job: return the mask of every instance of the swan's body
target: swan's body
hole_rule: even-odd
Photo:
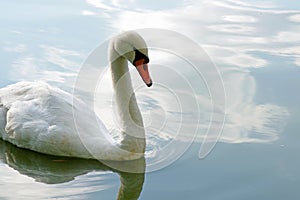
[[[145,149],[145,138],[142,118],[136,102],[128,72],[127,59],[136,65],[137,56],[136,54],[137,48],[140,54],[148,61],[146,45],[144,41],[139,35],[134,32],[126,32],[112,40],[109,50],[113,84],[114,86],[118,108],[122,125],[120,132],[124,135],[123,141],[119,144],[115,143],[112,139],[108,137],[108,131],[99,118],[97,124],[91,123],[91,119],[96,117],[93,111],[90,110],[86,104],[79,99],[75,98],[70,94],[42,82],[20,82],[0,89],[0,137],[4,140],[8,141],[20,147],[30,149],[39,152],[53,155],[86,158],[93,158],[107,160],[130,160],[142,157]],[[147,85],[151,86],[151,80],[147,71],[145,76],[141,75]],[[81,116],[79,127],[76,127],[73,116],[75,111],[75,116]],[[78,132],[78,128],[85,131]]]

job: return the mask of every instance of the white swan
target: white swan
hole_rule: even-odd
[[[93,158],[105,160],[131,160],[141,158],[145,150],[145,136],[142,118],[134,94],[128,69],[127,60],[135,65],[145,83],[150,87],[153,84],[148,71],[148,51],[145,42],[142,37],[135,32],[130,31],[121,34],[112,39],[109,46],[109,57],[116,100],[120,117],[122,124],[120,131],[123,135],[123,139],[121,143],[117,143],[108,137],[108,131],[99,118],[97,124],[91,122],[95,115],[80,99],[75,98],[70,94],[42,82],[20,82],[0,89],[0,137],[4,140],[8,141],[20,147],[51,155],[87,158]],[[76,116],[81,116],[78,128],[74,122],[73,113],[74,111]],[[122,80],[121,84],[117,83]]]

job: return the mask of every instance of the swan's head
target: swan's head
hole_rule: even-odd
[[[152,81],[149,73],[148,66],[149,60],[148,53],[148,49],[146,43],[142,37],[137,33],[133,31],[127,31],[115,37],[112,41],[110,45],[110,52],[114,52],[117,54],[110,55],[110,60],[115,59],[120,56],[123,56],[135,66],[144,82],[149,88],[152,84]]]

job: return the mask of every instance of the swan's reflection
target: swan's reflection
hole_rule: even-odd
[[[108,167],[96,160],[92,160],[71,158],[52,156],[42,154],[28,150],[19,148],[7,142],[0,140],[0,162],[5,163],[10,167],[22,174],[32,178],[38,182],[49,184],[54,184],[65,183],[74,180],[78,176],[94,171],[112,171],[118,173],[120,177],[120,182],[121,182],[117,199],[128,200],[138,199],[142,190],[144,179],[144,173],[129,173],[117,171]],[[145,168],[145,158],[139,160],[122,163],[121,164],[127,165],[138,168],[138,172]]]

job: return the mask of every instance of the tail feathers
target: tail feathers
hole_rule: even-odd
[[[7,110],[8,112],[7,108],[4,107],[1,103],[0,101],[0,138],[4,138],[2,137],[6,134],[5,129],[7,122]]]

